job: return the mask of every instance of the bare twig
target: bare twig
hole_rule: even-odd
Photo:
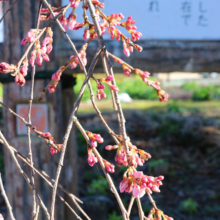
[[[130,216],[131,210],[132,209],[135,198],[132,196],[129,204],[128,210],[127,213],[128,211],[128,216]]]
[[[140,220],[143,220],[144,218],[144,213],[142,207],[141,202],[139,197],[136,198],[138,209]]]
[[[13,214],[12,208],[9,201],[5,191],[4,188],[1,176],[1,172],[0,175],[0,187],[2,196],[4,199],[9,213],[11,220],[15,220],[15,218]]]
[[[19,170],[19,171],[24,178],[27,182],[32,191],[34,191],[34,185],[33,187],[32,183],[25,172],[23,171],[14,154],[12,148],[11,150],[10,146],[3,135],[1,131],[0,132],[0,137],[4,145],[5,145],[13,159],[16,165]],[[40,197],[35,190],[36,196],[37,198],[39,203],[45,212],[47,219],[51,218],[50,217],[50,216],[46,207]]]
[[[4,18],[9,11],[10,11],[17,1],[18,0],[15,0],[10,6],[6,12],[5,13],[0,20],[0,24]]]
[[[28,123],[31,124],[31,111],[33,99],[34,82],[35,70],[35,63],[32,68],[31,83],[30,95],[29,102],[29,106],[27,118],[28,118]],[[35,195],[35,186],[34,173],[32,169],[31,174],[31,181],[34,189],[32,193],[33,195],[33,210],[32,215],[34,220],[37,219],[38,214],[37,213],[37,207]],[[31,165],[33,166],[33,159],[31,145],[31,138],[30,131],[31,131],[30,127],[27,127],[28,144],[29,152],[29,157]],[[36,29],[38,29],[40,24],[40,13],[42,6],[42,1],[40,1],[39,6],[38,12],[37,21]],[[38,210],[39,212],[39,209]]]
[[[109,184],[110,189],[114,194],[120,207],[123,217],[125,220],[129,219],[126,209],[125,209],[121,199],[113,182],[111,178],[111,177],[108,172],[106,172],[105,166],[102,158],[98,151],[97,152],[96,148],[92,147],[88,136],[87,136],[86,132],[79,122],[75,116],[74,118],[74,123],[76,126],[80,131],[89,145],[91,146],[94,153],[97,158],[102,169],[104,173]]]

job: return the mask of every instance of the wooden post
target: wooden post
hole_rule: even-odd
[[[36,16],[39,4],[39,0],[23,0],[16,3],[12,9],[6,16],[4,20],[4,32],[3,55],[0,62],[12,63],[16,65],[22,56],[27,46],[20,46],[20,42],[31,28],[35,28],[36,24]],[[44,113],[37,111],[40,109],[31,112],[41,121],[46,122],[48,130],[55,139],[57,143],[63,143],[62,139],[65,132],[67,122],[73,107],[73,87],[75,80],[71,74],[64,73],[58,86],[56,92],[51,94],[47,93],[42,101]],[[4,151],[6,192],[8,196],[14,212],[16,219],[31,219],[32,205],[32,193],[28,186],[16,167],[6,149]],[[54,35],[53,50],[49,56],[52,62],[43,62],[43,66],[37,66],[36,71],[33,104],[36,104],[40,94],[51,79],[51,76],[60,66],[65,64],[68,60],[64,59],[60,59],[59,52],[62,47],[63,41],[62,36],[55,24],[52,28]],[[20,104],[28,103],[30,93],[31,81],[30,82],[31,74],[26,75],[26,82],[23,87],[16,85],[13,77],[8,74],[4,74],[0,76],[0,80],[3,84],[3,103],[15,111],[18,111]],[[48,147],[42,139],[38,138],[35,134],[31,134],[34,165],[39,169],[43,170],[54,179],[59,158],[59,153],[52,156]],[[74,131],[72,131],[68,144],[64,167],[61,175],[60,182],[63,186],[73,193],[77,195],[77,162],[76,145]],[[13,115],[4,109],[3,112],[4,128],[3,132],[10,145],[14,147],[24,155],[28,157],[28,142],[27,135],[21,134],[22,127]],[[51,188],[35,173],[35,177],[36,189],[50,212],[51,201]],[[74,219],[73,214],[65,211],[63,203],[57,198],[56,209],[56,219]],[[12,1],[10,0],[3,3],[3,13],[8,9]],[[52,0],[53,6],[61,6],[61,0]],[[20,163],[25,171],[30,175],[30,169],[22,163]],[[41,122],[35,121],[32,115],[32,122],[41,126]],[[46,219],[44,214],[38,217],[43,220]],[[29,64],[29,71],[32,69]]]

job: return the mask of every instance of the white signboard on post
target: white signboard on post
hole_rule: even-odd
[[[220,29],[219,25],[220,17],[220,0],[135,0],[99,0],[105,3],[105,7],[103,11],[106,15],[110,15],[112,13],[122,13],[125,17],[126,20],[128,16],[132,15],[133,19],[137,21],[136,25],[138,29],[143,35],[141,39],[146,40],[212,40],[220,40]],[[82,39],[83,31],[71,31],[71,35],[73,38]],[[81,14],[82,10],[80,5],[76,10],[78,16],[76,21],[81,22],[83,21]],[[69,3],[69,0],[63,0],[63,4]],[[129,36],[125,29],[123,33]]]

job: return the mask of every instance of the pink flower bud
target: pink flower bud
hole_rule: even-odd
[[[99,142],[97,143],[103,143],[104,139],[100,136],[102,135],[96,134],[94,134],[93,137],[94,138]]]
[[[119,91],[118,87],[109,83],[106,84],[114,91]]]
[[[43,40],[42,45],[44,47],[48,44],[50,43],[51,39],[52,38],[47,37]]]
[[[43,59],[41,55],[41,51],[39,49],[37,52],[37,56],[36,60],[38,65],[42,65]]]
[[[105,85],[101,84],[98,85],[97,83],[97,88],[100,89],[104,89],[105,87]]]
[[[17,85],[23,86],[24,85],[26,81],[23,75],[21,74],[17,74],[15,78],[15,81]]]
[[[48,89],[49,93],[52,93],[56,91],[56,86],[54,85],[50,85]]]
[[[133,172],[133,177],[136,178],[140,178],[143,174],[143,172],[142,171],[138,171],[134,173]]]
[[[51,51],[52,51],[53,47],[51,42],[47,47],[47,51],[46,51],[48,55]]]
[[[109,75],[111,76],[109,76],[104,80],[107,81],[112,81],[114,79],[113,76]]]
[[[90,142],[92,147],[97,147],[97,141],[94,140],[96,139],[90,138]]]
[[[58,152],[58,150],[52,147],[51,146],[50,151],[51,155],[55,155],[53,154]]]
[[[43,54],[43,59],[48,62],[50,61],[50,60],[48,55],[43,53],[42,56]]]
[[[22,40],[20,44],[21,45],[27,44],[29,42],[29,38],[26,38],[22,39]]]

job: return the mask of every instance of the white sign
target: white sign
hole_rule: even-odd
[[[143,35],[141,39],[146,40],[152,39],[159,40],[220,40],[220,30],[219,26],[220,16],[220,0],[135,0],[99,0],[105,3],[105,7],[102,11],[108,16],[112,13],[121,13],[125,16],[125,20],[130,15],[137,21],[136,25],[138,29]],[[71,35],[73,38],[82,39],[83,31],[71,31]],[[82,15],[81,4],[76,10],[78,16],[76,21],[83,22]],[[125,30],[122,31],[127,37],[130,34]],[[70,0],[63,0],[63,4],[67,4]]]

